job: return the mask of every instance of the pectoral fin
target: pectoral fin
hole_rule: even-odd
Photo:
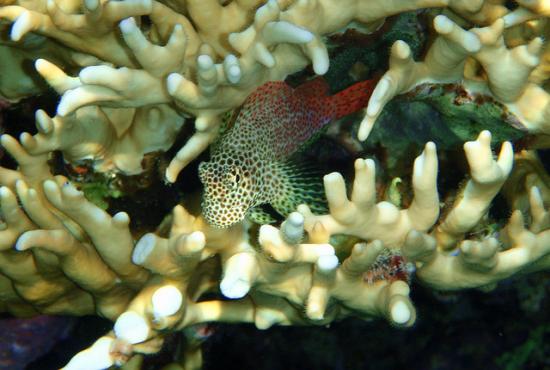
[[[258,206],[250,209],[247,214],[247,218],[252,221],[261,225],[266,224],[271,224],[275,223],[279,220],[271,213],[262,206]]]
[[[289,161],[280,165],[280,170],[282,174],[282,186],[276,193],[276,198],[270,203],[276,211],[285,217],[296,210],[299,204],[307,204],[314,213],[320,214],[329,212],[324,190],[322,179],[322,174],[317,170],[309,166],[302,164],[297,164]]]

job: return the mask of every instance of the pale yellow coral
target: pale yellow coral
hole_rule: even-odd
[[[513,163],[513,152],[511,144],[507,141],[503,145],[497,161],[493,160],[490,146],[491,136],[489,132],[483,131],[476,140],[465,144],[464,149],[470,168],[471,179],[467,183],[451,210],[437,227],[435,233],[439,246],[444,249],[452,249],[463,236],[477,224],[487,212],[491,202],[503,185],[511,171]]]
[[[162,105],[161,111],[177,108],[161,118],[161,131],[170,132],[180,127],[185,114],[196,116],[196,132],[173,159],[166,173],[167,180],[173,182],[183,167],[205,150],[217,135],[220,114],[241,104],[254,88],[269,80],[277,80],[302,69],[311,62],[316,73],[323,74],[328,68],[328,54],[321,36],[339,31],[351,24],[361,24],[373,30],[387,17],[404,11],[430,7],[448,7],[460,14],[493,14],[498,5],[485,7],[482,2],[450,2],[442,0],[418,1],[370,1],[348,0],[344,2],[331,0],[289,1],[236,1],[222,6],[216,1],[178,3],[143,0],[117,3],[95,1],[86,3],[61,1],[11,2],[1,8],[0,17],[12,21],[11,38],[18,41],[30,32],[37,32],[74,50],[71,54],[56,60],[57,68],[45,61],[37,62],[37,71],[63,96],[57,110],[60,117],[66,116],[84,106],[93,105],[151,110],[150,105]],[[161,141],[142,126],[127,130],[142,138],[151,137],[152,142],[136,140],[89,147],[76,156],[67,154],[68,161],[89,158],[102,162],[95,167],[102,171],[114,170],[131,174],[143,171],[136,163],[149,150],[164,150],[174,142],[165,135]],[[78,77],[70,77],[59,69],[67,66],[81,68]],[[116,157],[121,150],[135,153],[135,159]],[[151,26],[139,24],[137,16],[148,16]],[[33,55],[52,58],[39,50],[35,50]],[[94,113],[102,120],[101,108]],[[223,26],[211,27],[212,21]]]
[[[540,270],[548,267],[548,255],[550,251],[550,232],[548,223],[544,222],[544,229],[539,221],[548,217],[540,199],[535,195],[537,191],[534,187],[531,193],[535,193],[531,198],[534,220],[529,228],[524,227],[524,219],[521,211],[517,210],[511,216],[508,225],[503,230],[501,237],[504,241],[503,245],[499,247],[499,241],[494,238],[477,241],[466,240],[459,245],[459,255],[452,255],[442,252],[438,243],[430,236],[413,231],[409,234],[402,250],[409,259],[416,262],[418,278],[424,283],[438,289],[452,290],[486,286],[496,283],[516,273]]]
[[[174,210],[169,240],[151,234],[145,235],[138,243],[134,252],[134,261],[156,273],[116,321],[113,334],[101,339],[92,347],[76,356],[66,369],[71,369],[95,355],[112,365],[117,357],[112,348],[123,343],[134,346],[134,350],[140,352],[139,345],[150,342],[167,330],[174,330],[209,321],[250,322],[263,329],[274,325],[307,324],[321,324],[350,315],[358,315],[364,317],[383,316],[396,325],[408,326],[414,322],[416,313],[409,298],[409,289],[406,283],[380,281],[374,284],[367,283],[363,277],[383,249],[380,241],[367,245],[358,244],[340,267],[333,248],[328,244],[299,244],[292,246],[283,241],[281,231],[270,226],[264,226],[260,232],[260,242],[263,252],[254,252],[247,243],[246,230],[241,224],[222,234],[230,237],[216,242],[217,231],[206,226],[201,219],[191,216],[178,206]],[[196,300],[204,292],[216,287],[218,280],[223,294],[236,300]],[[297,249],[291,258],[274,259],[272,252],[280,248]],[[212,265],[215,261],[209,258],[215,252],[221,258],[223,271],[220,279]],[[107,348],[102,345],[104,341],[111,343]],[[208,239],[212,235],[212,245]]]
[[[441,224],[460,217],[464,210],[471,206],[475,214],[461,217],[462,227],[451,233],[452,226],[444,227],[447,237],[440,242],[442,230],[438,229],[428,234],[438,217],[439,205],[435,183],[437,164],[434,144],[428,144],[424,153],[416,160],[413,184],[417,198],[407,210],[396,211],[402,219],[409,212],[416,215],[413,220],[398,222],[391,238],[382,225],[365,226],[364,216],[377,221],[374,203],[372,165],[361,160],[356,167],[356,176],[351,201],[345,199],[345,190],[326,181],[326,189],[331,207],[331,215],[313,216],[302,207],[305,218],[297,213],[292,213],[279,229],[265,224],[259,231],[259,249],[253,247],[249,239],[247,227],[239,223],[230,229],[214,229],[205,224],[201,217],[192,216],[179,205],[174,210],[167,239],[152,233],[144,235],[138,242],[133,252],[133,261],[151,271],[153,275],[116,321],[113,333],[99,340],[92,348],[77,355],[66,369],[72,369],[96,355],[110,365],[122,356],[115,348],[124,348],[124,356],[154,348],[166,330],[174,330],[209,321],[252,322],[259,328],[266,328],[272,325],[321,324],[350,315],[365,317],[383,316],[396,325],[411,325],[417,316],[409,297],[409,288],[404,281],[367,283],[365,276],[384,248],[383,240],[388,247],[401,250],[406,258],[415,263],[419,280],[442,291],[487,286],[519,272],[526,272],[546,268],[550,244],[547,240],[548,216],[537,188],[531,190],[530,206],[533,219],[530,228],[524,228],[520,211],[514,213],[508,226],[502,230],[502,241],[492,238],[459,240],[483,218],[488,205],[511,169],[511,147],[505,142],[498,161],[494,160],[490,151],[490,134],[484,131],[477,140],[464,145],[472,168],[472,180],[465,185],[463,192]],[[351,234],[372,242],[356,244],[341,261],[337,257],[328,237],[336,233]],[[197,300],[204,292],[219,288],[221,293],[232,300]],[[458,254],[446,252],[453,239],[452,247]],[[353,226],[352,220],[362,224],[361,228]]]
[[[508,238],[504,241],[505,251],[499,252],[497,240],[491,238],[483,241],[471,240],[461,241],[484,217],[492,200],[503,185],[512,168],[513,154],[510,143],[504,143],[498,160],[493,160],[490,148],[490,133],[482,132],[476,141],[466,143],[465,148],[472,178],[467,182],[448,213],[440,220],[438,225],[432,230],[437,219],[439,206],[435,184],[435,164],[423,165],[424,171],[419,171],[420,163],[436,161],[435,153],[429,154],[429,145],[415,163],[414,174],[432,185],[427,187],[424,197],[432,200],[422,206],[415,205],[419,194],[418,181],[413,179],[415,198],[408,210],[398,210],[395,206],[382,202],[375,205],[373,168],[367,173],[361,159],[356,164],[356,172],[351,199],[347,199],[344,184],[339,175],[333,174],[325,176],[325,189],[330,208],[330,215],[315,216],[303,205],[299,210],[304,214],[306,229],[322,226],[329,234],[343,234],[356,236],[366,240],[379,240],[389,247],[402,250],[410,260],[417,262],[417,269],[420,280],[439,289],[461,289],[469,287],[478,287],[497,282],[520,271],[527,271],[534,262],[545,267],[549,250],[546,233],[548,221],[539,189],[533,188],[530,194],[530,207],[533,217],[531,228],[525,230],[519,209],[514,213],[507,228],[502,231]],[[418,208],[414,218],[407,217],[413,206]],[[459,256],[448,254],[448,250],[460,251]]]
[[[0,272],[12,280],[16,291],[23,299],[43,312],[82,314],[98,313],[110,318],[116,317],[137,288],[147,279],[148,272],[130,263],[130,257],[133,247],[133,240],[129,230],[129,218],[124,212],[111,216],[91,203],[62,176],[53,177],[46,162],[47,155],[30,155],[11,137],[4,135],[1,143],[20,164],[19,172],[2,168],[2,187],[0,191],[0,199],[5,227],[0,233],[0,243],[2,247]]]
[[[355,161],[355,176],[352,193],[349,200],[346,194],[346,188],[342,176],[338,173],[327,174],[324,179],[326,196],[329,204],[330,214],[321,216],[313,215],[306,205],[302,205],[298,209],[305,217],[306,230],[310,231],[318,224],[322,225],[329,235],[338,234],[352,235],[367,240],[379,240],[389,247],[395,247],[401,245],[407,234],[412,229],[425,231],[429,230],[438,219],[439,211],[439,199],[436,182],[437,176],[437,158],[436,149],[434,143],[427,143],[423,153],[415,161],[413,172],[413,189],[415,197],[409,208],[401,210],[389,202],[376,202],[374,161],[359,159]]]
[[[438,289],[450,290],[489,285],[518,272],[545,269],[548,264],[548,217],[537,189],[531,190],[530,206],[533,220],[529,229],[524,228],[521,213],[515,212],[503,234],[504,251],[499,251],[499,242],[492,238],[483,241],[469,240],[453,245],[461,254],[449,255],[443,249],[448,247],[426,233],[437,219],[439,203],[435,183],[437,164],[434,144],[429,144],[415,163],[413,182],[416,198],[407,210],[394,209],[401,231],[390,237],[384,226],[383,207],[374,203],[372,163],[359,160],[351,202],[345,198],[345,189],[339,189],[340,180],[334,174],[336,187],[329,179],[326,183],[332,215],[319,216],[292,214],[279,229],[265,224],[259,231],[259,250],[251,244],[246,225],[239,224],[230,229],[213,229],[180,206],[174,208],[168,238],[151,233],[144,235],[134,247],[128,228],[129,218],[123,213],[111,216],[85,200],[82,194],[63,178],[51,178],[43,156],[31,156],[9,136],[3,136],[3,143],[21,164],[20,172],[3,169],[7,186],[0,191],[0,199],[7,228],[0,234],[6,249],[15,244],[16,251],[3,250],[0,269],[13,283],[23,302],[8,288],[2,290],[6,307],[22,314],[33,313],[24,301],[44,312],[66,312],[76,314],[98,312],[116,320],[113,333],[102,338],[89,349],[75,356],[65,369],[80,368],[84,362],[96,369],[125,361],[135,353],[158,352],[165,332],[211,321],[251,322],[261,329],[276,324],[322,324],[351,315],[363,317],[385,317],[395,325],[407,326],[414,322],[416,314],[409,297],[409,288],[404,281],[367,283],[364,276],[384,247],[399,248],[409,260],[416,263],[419,280]],[[464,188],[465,194],[443,221],[455,218],[478,197],[485,209],[509,171],[511,150],[506,143],[498,162],[491,158],[488,133],[482,133],[477,141],[465,144],[474,177]],[[346,233],[373,241],[368,244],[357,244],[340,262],[328,238],[332,233]],[[204,293],[218,290],[234,300],[198,300]],[[352,220],[363,220],[366,214],[379,221],[370,228],[354,228]],[[480,212],[468,224],[471,229],[484,214]],[[457,240],[467,228],[452,236]],[[24,208],[17,207],[16,194]]]
[[[358,135],[361,140],[366,139],[385,104],[395,96],[406,92],[423,83],[430,82],[440,83],[445,82],[462,81],[467,91],[473,94],[492,94],[518,116],[521,122],[531,133],[547,133],[549,121],[547,115],[549,95],[539,86],[529,81],[529,76],[539,64],[543,42],[541,38],[534,38],[524,45],[520,45],[510,49],[506,47],[503,37],[505,22],[500,18],[487,27],[465,30],[443,15],[439,15],[434,20],[434,27],[439,35],[428,51],[424,60],[416,63],[412,58],[410,49],[406,43],[398,41],[393,45],[390,60],[390,68],[379,81],[373,93],[361,124]],[[485,72],[482,79],[466,74],[465,64],[469,57]]]
[[[550,206],[550,176],[546,171],[542,162],[535,151],[527,150],[517,152],[514,159],[515,163],[514,168],[509,178],[504,185],[502,193],[510,204],[510,208],[520,210],[525,213],[530,209],[530,200],[531,194],[530,189],[536,187],[542,198],[545,206]]]

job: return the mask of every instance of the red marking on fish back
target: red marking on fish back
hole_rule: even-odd
[[[253,106],[257,104],[263,104],[272,100],[274,96],[287,93],[287,91],[291,89],[284,81],[269,81],[256,89],[245,101],[244,106]]]
[[[334,119],[338,119],[345,116],[358,111],[366,107],[378,80],[373,79],[359,82],[336,94],[329,98],[330,103],[335,111]]]
[[[257,142],[261,140],[269,140],[268,144],[259,147],[269,150],[269,157],[284,159],[293,153],[318,130],[333,120],[360,110],[366,106],[375,85],[376,80],[370,80],[357,83],[347,89],[332,96],[328,96],[329,88],[327,83],[321,76],[307,82],[295,89],[282,81],[268,82],[256,89],[245,101],[237,117],[233,128],[241,132],[237,135],[231,136],[237,147],[245,138],[251,138],[251,142]]]
[[[299,94],[305,97],[324,97],[329,95],[329,85],[323,77],[319,76],[302,84],[295,89],[295,93]]]

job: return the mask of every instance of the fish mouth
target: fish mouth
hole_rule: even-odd
[[[221,229],[225,229],[230,227],[237,223],[238,222],[228,223],[220,223],[214,220],[210,220],[205,217],[206,220],[209,225],[215,228]]]
[[[208,202],[203,202],[201,206],[203,210],[202,214],[207,223],[212,226],[218,228],[228,228],[244,220],[249,209],[244,202],[239,203],[231,206],[227,205],[223,205],[223,202],[218,203]],[[222,207],[214,207],[213,204],[217,204]]]
[[[226,217],[225,221],[219,217],[215,217],[209,212],[205,212],[203,215],[204,218],[209,225],[218,228],[228,228],[240,222],[244,219],[244,215],[240,218],[233,218]]]

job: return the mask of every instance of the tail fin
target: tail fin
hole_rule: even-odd
[[[366,107],[370,97],[378,81],[377,79],[372,79],[359,82],[336,94],[330,97],[331,104],[335,112],[334,119],[338,119],[355,112]]]

